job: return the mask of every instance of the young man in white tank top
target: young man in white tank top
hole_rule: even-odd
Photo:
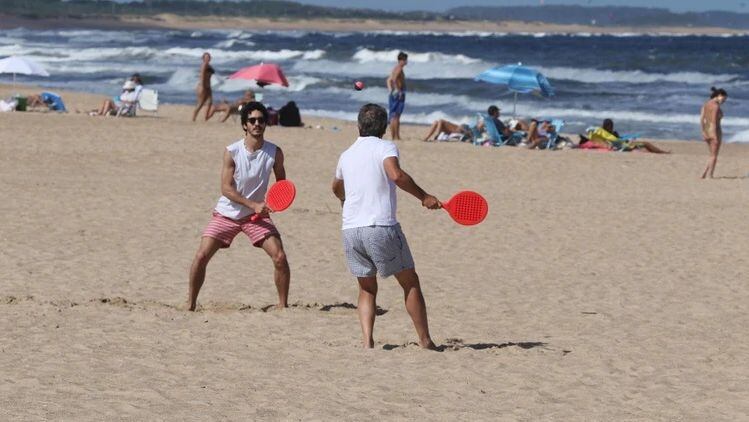
[[[272,171],[276,181],[285,180],[284,156],[281,148],[263,138],[268,116],[267,109],[259,102],[249,102],[241,109],[241,123],[246,136],[227,147],[224,153],[221,180],[222,195],[213,213],[212,219],[203,231],[201,242],[190,269],[187,309],[193,312],[196,308],[198,294],[203,283],[208,262],[219,249],[229,247],[234,237],[241,232],[245,233],[255,247],[262,248],[274,262],[274,279],[278,294],[278,308],[287,308],[290,277],[290,269],[279,233],[268,215],[270,211],[265,202],[265,197]],[[251,221],[254,214],[259,214],[261,218]]]
[[[333,193],[340,199],[343,207],[342,237],[345,255],[350,272],[357,278],[359,285],[358,311],[363,337],[363,347],[370,348],[374,347],[373,332],[375,318],[378,272],[381,277],[395,276],[404,291],[406,308],[413,321],[422,348],[436,349],[429,333],[426,308],[414,262],[405,237],[396,218],[396,186],[416,197],[427,209],[438,209],[443,206],[437,199],[420,188],[408,174],[399,167],[399,151],[393,142],[381,139],[387,128],[387,112],[376,104],[367,104],[361,108],[358,117],[359,139],[340,156],[332,186]]]

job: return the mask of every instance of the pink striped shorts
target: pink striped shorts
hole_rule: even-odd
[[[203,231],[202,236],[216,239],[223,243],[228,248],[231,244],[233,239],[241,232],[245,233],[255,247],[261,247],[264,240],[274,235],[280,237],[280,235],[269,216],[264,216],[256,221],[251,221],[251,216],[236,220],[226,217],[214,211],[211,220]]]

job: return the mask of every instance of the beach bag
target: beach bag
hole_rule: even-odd
[[[267,125],[270,126],[278,125],[279,123],[279,116],[278,111],[271,107],[267,107],[268,116],[268,120]]]
[[[279,124],[282,126],[293,127],[297,127],[302,126],[301,116],[299,110],[294,101],[289,101],[285,106],[281,107],[278,113],[279,117]]]

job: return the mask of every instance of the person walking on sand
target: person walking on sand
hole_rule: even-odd
[[[381,139],[387,128],[387,114],[383,107],[373,104],[366,104],[360,110],[358,116],[359,137],[339,158],[332,186],[333,193],[342,202],[342,233],[344,250],[349,270],[357,278],[359,285],[358,312],[363,336],[364,348],[374,348],[373,331],[376,310],[377,272],[382,278],[394,275],[404,291],[406,308],[414,324],[421,348],[436,349],[429,333],[426,306],[412,256],[405,237],[396,218],[396,186],[413,195],[428,209],[438,209],[443,206],[435,197],[425,192],[399,165],[399,150],[393,142]]]
[[[708,144],[710,155],[705,169],[701,177],[703,180],[707,177],[712,178],[717,162],[718,155],[722,141],[722,134],[721,121],[723,117],[721,106],[726,100],[728,96],[727,92],[723,89],[711,87],[711,95],[709,100],[705,102],[701,110],[700,121],[703,140]]]
[[[196,94],[197,100],[195,109],[192,117],[192,121],[196,121],[197,116],[201,108],[205,105],[206,107],[205,120],[209,120],[209,114],[212,107],[212,98],[211,77],[215,72],[213,68],[210,64],[211,56],[207,51],[202,56],[202,63],[200,69],[199,80],[196,89]]]
[[[389,116],[391,136],[392,140],[400,140],[400,117],[405,107],[406,91],[406,87],[404,69],[407,63],[408,56],[405,52],[401,51],[397,57],[398,62],[393,69],[386,82],[389,93],[388,103],[389,105]]]
[[[256,102],[250,102],[243,107],[241,113],[241,125],[245,132],[244,137],[228,146],[224,152],[221,179],[221,188],[222,194],[213,212],[212,217],[202,234],[202,240],[190,268],[187,310],[194,311],[196,307],[198,294],[204,282],[207,265],[218,249],[229,247],[234,237],[241,232],[248,236],[253,246],[263,249],[272,260],[274,267],[274,279],[278,295],[278,309],[287,307],[290,278],[290,269],[279,233],[268,214],[270,211],[264,200],[270,177],[272,171],[277,182],[286,179],[283,150],[263,138],[269,113],[263,104]],[[261,217],[254,222],[251,218],[257,213]]]

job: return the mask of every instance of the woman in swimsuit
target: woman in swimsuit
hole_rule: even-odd
[[[703,139],[709,146],[710,154],[707,165],[701,177],[704,178],[708,177],[712,178],[717,161],[718,154],[722,141],[722,134],[721,121],[723,117],[721,106],[726,100],[728,95],[724,89],[717,89],[712,86],[710,99],[706,101],[701,110],[700,120]]]
[[[192,119],[194,122],[200,110],[205,104],[207,106],[205,116],[205,120],[208,120],[210,111],[211,111],[212,101],[211,76],[215,73],[214,69],[210,66],[211,55],[207,52],[205,52],[202,57],[202,64],[200,70],[199,80],[196,89],[197,102]]]

